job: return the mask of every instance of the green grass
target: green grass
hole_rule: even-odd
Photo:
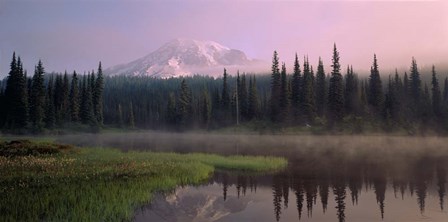
[[[135,209],[148,203],[155,192],[169,191],[180,185],[190,184],[195,185],[205,181],[216,170],[238,170],[248,172],[264,172],[278,170],[285,167],[287,163],[285,159],[269,157],[231,156],[227,157],[205,154],[189,154],[138,152],[129,152],[125,153],[114,149],[92,148],[74,148],[67,146],[60,146],[46,142],[23,142],[25,152],[12,152],[4,151],[12,148],[1,142],[3,151],[10,155],[0,155],[0,221],[114,221],[131,220]],[[13,149],[21,149],[16,145]]]

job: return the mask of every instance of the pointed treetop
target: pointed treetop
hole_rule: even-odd
[[[339,51],[338,53],[336,46],[336,42],[334,45],[333,55],[332,59],[333,63],[331,66],[333,69],[333,71],[331,72],[339,74],[340,68],[339,59],[340,59],[339,55]]]

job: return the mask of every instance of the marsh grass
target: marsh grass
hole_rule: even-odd
[[[80,148],[66,147],[62,149],[58,146],[47,142],[29,142],[26,149],[31,149],[24,155],[0,155],[0,221],[114,221],[131,220],[135,209],[148,203],[155,192],[170,191],[179,185],[198,184],[206,181],[215,169],[220,170],[241,170],[245,172],[261,172],[277,170],[285,167],[287,163],[283,158],[263,157],[235,156],[224,157],[216,155],[202,154],[186,154],[143,152],[129,152],[125,153],[118,150],[99,148]],[[42,149],[42,147],[54,149],[58,152],[38,152],[32,149]]]

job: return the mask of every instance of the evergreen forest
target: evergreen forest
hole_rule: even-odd
[[[410,135],[427,133],[446,134],[448,130],[448,78],[440,78],[434,65],[426,77],[421,74],[416,60],[412,58],[408,72],[381,73],[376,55],[373,56],[369,76],[359,76],[351,66],[341,67],[338,48],[334,45],[330,70],[325,70],[323,61],[319,58],[315,70],[307,57],[300,59],[296,54],[294,64],[288,71],[286,63],[281,63],[277,52],[273,53],[271,70],[269,74],[227,73],[225,68],[221,78],[199,75],[180,78],[159,79],[147,76],[108,76],[103,74],[101,61],[96,69],[82,75],[75,71],[68,73],[46,73],[43,62],[38,62],[32,75],[24,71],[22,59],[14,53],[7,77],[0,81],[0,127],[4,133],[29,133],[62,132],[66,129],[97,132],[105,128],[140,129],[149,129],[175,131],[196,130],[215,130],[238,126],[260,132],[279,132],[289,129],[314,133],[325,133],[402,132]]]

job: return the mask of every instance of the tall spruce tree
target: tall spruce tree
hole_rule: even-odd
[[[433,112],[436,118],[440,118],[442,115],[442,102],[441,93],[439,85],[435,68],[434,64],[432,67],[432,91],[432,106]]]
[[[27,81],[26,76],[23,71],[23,68],[20,57],[16,58],[15,52],[14,52],[12,60],[10,67],[10,71],[6,82],[5,95],[5,103],[7,104],[6,115],[6,128],[15,130],[20,129],[26,127],[28,118],[28,109],[27,86]]]
[[[270,110],[270,119],[275,122],[279,121],[280,113],[280,107],[281,85],[281,77],[280,73],[279,60],[277,51],[274,51],[272,62],[271,86]]]
[[[344,109],[343,86],[343,79],[341,73],[340,74],[339,52],[337,51],[336,44],[334,44],[332,63],[331,67],[332,67],[331,77],[330,79],[328,97],[328,118],[329,128],[333,127],[337,123],[341,122],[344,116]]]
[[[72,122],[78,122],[80,117],[80,96],[78,78],[76,71],[73,72],[71,83],[70,86],[70,100],[69,98],[70,104],[70,118]]]
[[[420,75],[419,73],[417,64],[415,59],[413,58],[412,57],[412,61],[410,73],[410,80],[409,91],[412,103],[412,104],[414,107],[418,107],[420,102],[421,92],[421,82]]]
[[[301,84],[302,78],[300,66],[298,58],[297,53],[295,54],[294,67],[293,74],[291,82],[291,100],[292,114],[294,118],[295,122],[298,122],[300,118],[299,119],[300,113],[301,99]]]
[[[41,60],[39,60],[38,64],[35,68],[35,71],[32,80],[32,87],[30,97],[30,120],[32,124],[33,129],[35,132],[39,132],[43,130],[44,126],[45,108],[45,94],[44,75],[45,71]]]
[[[372,108],[374,115],[380,115],[382,110],[384,100],[383,96],[383,92],[381,80],[378,68],[378,66],[376,54],[374,54],[374,59],[373,64],[371,68],[371,73],[369,77],[369,95],[368,100],[369,104]]]
[[[99,62],[98,71],[96,79],[94,82],[93,95],[93,100],[94,114],[97,122],[101,127],[103,124],[103,98],[104,84],[104,80],[101,62]]]
[[[242,120],[247,120],[248,118],[248,92],[246,80],[246,74],[243,74],[241,77],[241,81],[239,87],[238,85],[239,99],[239,108]]]
[[[302,81],[301,104],[301,108],[303,116],[307,123],[308,123],[312,122],[315,116],[314,97],[314,78],[310,68],[310,64],[309,63],[308,58],[305,57],[303,60],[303,77]]]
[[[230,96],[228,82],[228,75],[226,69],[224,69],[223,78],[223,85],[221,99],[223,111],[228,112],[230,108]]]
[[[280,107],[279,120],[284,121],[288,120],[289,112],[289,103],[290,105],[289,98],[290,98],[289,94],[288,81],[287,77],[286,66],[284,62],[282,65],[280,77],[280,94],[279,103]]]
[[[327,86],[325,73],[324,68],[324,66],[321,58],[319,57],[318,67],[317,68],[315,89],[316,101],[316,110],[317,114],[320,118],[324,116],[327,103]]]
[[[24,120],[19,122],[22,127],[26,126],[29,120],[29,100],[30,96],[32,79],[27,77],[27,71],[23,69],[23,64],[20,57],[19,56],[17,61],[18,65],[18,69],[19,73],[21,76],[21,83],[19,87],[24,86],[22,90],[22,97],[24,101],[22,106],[20,106],[20,112],[19,116],[22,116],[20,117],[25,119],[22,119]]]
[[[62,108],[64,99],[63,94],[63,79],[62,75],[56,75],[55,79],[54,88],[54,95],[55,113],[56,123],[58,126],[62,126],[65,121],[64,120],[65,113]]]
[[[304,58],[303,75],[302,86],[302,108],[301,108],[304,115],[304,119],[305,119],[307,123],[312,123],[315,117],[315,106],[314,85],[314,78],[312,70],[310,68],[309,62],[308,58]]]
[[[393,103],[394,103],[394,109],[392,113],[392,117],[395,122],[401,124],[403,120],[404,102],[406,98],[405,97],[403,87],[403,83],[398,73],[398,70],[395,70],[395,75],[393,85],[392,83],[393,89],[394,95],[395,95]]]

